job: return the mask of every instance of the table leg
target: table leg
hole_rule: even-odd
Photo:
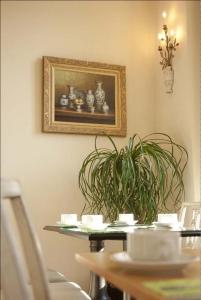
[[[128,293],[123,292],[123,300],[137,300],[135,298],[131,298],[130,295],[126,294]],[[123,240],[123,251],[127,251],[127,240]]]
[[[100,277],[94,273],[92,272],[90,272],[90,281],[89,294],[92,300],[110,300],[110,299],[107,292],[107,284],[104,278]],[[94,240],[90,241],[90,251],[93,252],[100,252],[104,250],[104,241],[97,241]]]
[[[127,251],[127,240],[123,240],[123,251]]]

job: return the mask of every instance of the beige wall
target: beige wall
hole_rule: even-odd
[[[180,45],[176,51],[174,61],[173,61],[175,73],[174,93],[170,95],[164,93],[163,79],[160,65],[157,63],[156,70],[157,77],[156,86],[156,99],[154,107],[155,121],[155,127],[156,131],[168,132],[177,142],[185,146],[189,154],[189,161],[185,175],[186,197],[186,201],[200,201],[200,49],[200,1],[158,1],[157,9],[158,27],[158,32],[160,31],[162,23],[161,11],[166,11],[168,14],[166,22],[169,28],[177,29],[180,33],[179,41]],[[159,53],[158,60],[159,62]]]
[[[62,212],[73,212],[80,213],[84,202],[77,183],[78,173],[83,159],[94,146],[94,136],[62,134],[46,134],[41,132],[42,82],[42,72],[41,57],[46,55],[126,65],[127,71],[128,137],[136,132],[143,134],[155,131],[166,132],[175,137],[178,142],[186,146],[190,155],[188,168],[186,173],[187,201],[200,200],[200,168],[199,88],[199,1],[186,1],[80,1],[3,1],[2,10],[2,148],[2,176],[17,178],[21,181],[25,200],[37,229],[44,249],[48,265],[61,271],[73,280],[77,281],[86,289],[88,273],[74,261],[74,252],[88,250],[88,242],[62,236],[41,230],[45,224],[55,223]],[[177,51],[174,63],[175,69],[174,95],[166,95],[164,91],[157,47],[157,33],[161,27],[161,13],[164,9],[177,18],[167,20],[179,25],[183,32],[181,43]],[[114,138],[118,145],[124,144],[127,138]],[[100,145],[108,144],[104,138],[100,138]],[[116,247],[120,246],[117,242]]]
[[[41,132],[42,84],[42,68],[41,59],[44,55],[126,65],[127,71],[128,136],[137,132],[141,134],[153,131],[153,113],[155,73],[154,69],[155,45],[155,8],[154,3],[146,3],[146,1],[80,1],[3,1],[2,6],[2,127],[2,176],[18,178],[21,182],[25,200],[38,232],[44,249],[48,265],[61,271],[73,280],[78,281],[85,289],[89,273],[74,261],[74,252],[88,250],[88,242],[41,230],[45,224],[54,224],[59,218],[61,213],[68,212],[80,213],[84,202],[82,195],[78,188],[78,173],[83,159],[94,147],[94,136],[62,134],[46,134]],[[119,145],[125,143],[126,139],[122,138],[114,138]],[[100,145],[108,144],[104,138],[100,138]]]

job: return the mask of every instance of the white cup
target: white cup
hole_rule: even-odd
[[[162,261],[175,260],[179,257],[181,250],[181,241],[179,232],[163,231],[154,231],[144,230],[142,231],[138,231],[127,234],[127,249],[129,255],[133,260],[148,261]]]
[[[83,225],[99,225],[103,224],[103,215],[82,215],[81,221]]]
[[[119,221],[121,222],[125,222],[129,224],[131,223],[132,224],[134,220],[134,215],[133,214],[129,214],[125,213],[126,214],[119,214]]]
[[[61,223],[63,224],[72,225],[76,225],[77,223],[77,214],[61,214]]]
[[[178,217],[176,213],[166,213],[164,214],[158,214],[158,222],[165,223],[169,223],[173,224],[178,222]]]

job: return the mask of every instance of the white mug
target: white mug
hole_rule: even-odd
[[[179,232],[167,231],[156,231],[146,230],[140,231],[141,230],[130,233],[127,234],[127,249],[129,255],[133,260],[148,261],[162,261],[175,260],[179,257],[181,250],[181,241]]]
[[[97,224],[102,224],[103,222],[103,215],[82,215],[82,216],[81,220],[82,224],[86,225]]]
[[[76,225],[77,223],[77,214],[61,214],[61,223],[63,224],[72,225]]]
[[[132,223],[133,223],[134,219],[134,215],[132,214],[124,213],[126,214],[119,214],[119,221],[129,223],[127,224]]]
[[[163,214],[158,214],[158,222],[165,223],[177,223],[178,221],[178,217],[176,213],[167,213]]]

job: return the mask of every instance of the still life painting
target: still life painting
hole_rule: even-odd
[[[43,57],[44,100],[43,103],[43,132],[50,132],[72,133],[85,134],[103,134],[121,136],[126,136],[126,71],[124,66],[68,59],[51,57]]]

